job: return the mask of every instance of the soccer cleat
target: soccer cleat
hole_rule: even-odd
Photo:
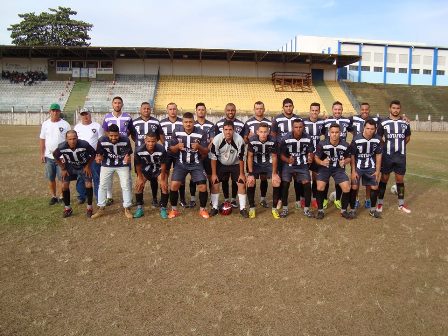
[[[130,208],[125,208],[124,211],[125,217],[128,219],[132,219],[133,217],[132,212],[131,214]]]
[[[320,220],[324,218],[325,216],[324,211],[318,211],[316,215],[316,219]]]
[[[63,197],[59,197],[61,198],[58,198],[58,203],[62,205],[66,205],[64,203]]]
[[[356,217],[356,209],[355,211],[354,209],[349,212],[349,213],[352,219],[355,219]]]
[[[111,206],[114,202],[113,198],[107,198],[106,201],[106,206]]]
[[[323,209],[327,209],[328,205],[328,199],[324,199],[323,202]]]
[[[103,215],[104,215],[105,208],[103,207],[99,207],[96,213],[95,213],[90,217],[93,219],[95,219],[101,217]]]
[[[160,217],[163,219],[167,219],[168,217],[167,209],[163,207],[161,207],[160,212]]]
[[[184,207],[182,208],[187,208],[188,207],[186,201],[184,200],[180,200],[179,205],[180,203],[180,206]]]
[[[234,200],[230,202],[232,206],[232,208],[238,208],[238,204],[237,204],[236,200]]]
[[[218,209],[214,208],[211,208],[209,212],[209,216],[212,217],[218,215],[219,212]]]
[[[277,209],[272,209],[271,212],[274,219],[279,219],[280,217],[280,215]]]
[[[86,200],[84,199],[78,199],[78,205],[80,205],[84,204]]]
[[[172,211],[171,209],[168,215],[168,218],[172,219],[173,218],[178,217],[180,216],[180,212],[177,210],[172,209]]]
[[[151,204],[153,208],[158,208],[159,206],[159,201],[157,199],[153,199]]]
[[[86,216],[87,218],[91,218],[93,214],[93,209],[87,209],[86,212]]]
[[[269,207],[266,201],[265,200],[261,200],[263,201],[260,201],[260,206],[264,208],[269,208]]]
[[[313,213],[309,210],[304,210],[304,216],[308,217],[309,218],[314,218],[314,217]]]
[[[383,209],[383,204],[377,204],[376,211],[380,213],[382,213]]]
[[[249,215],[247,210],[245,209],[241,209],[240,211],[240,215],[244,218],[249,218]]]
[[[407,206],[408,205],[402,204],[404,205],[398,206],[398,210],[400,211],[408,214],[412,212],[411,211]]]
[[[208,219],[210,216],[208,212],[206,211],[208,210],[203,209],[199,211],[200,218],[201,217],[205,219]]]
[[[381,214],[378,211],[374,210],[370,210],[369,213],[369,215],[375,218],[381,218]]]
[[[196,201],[194,201],[190,200],[189,204],[187,206],[188,208],[192,208],[196,207],[197,204]]]
[[[66,208],[65,210],[64,208],[63,214],[63,218],[66,218],[71,216],[73,212],[72,208]]]
[[[58,203],[58,198],[54,197],[52,197],[49,202],[49,205],[53,205]]]
[[[360,204],[359,200],[357,199],[356,199],[354,208],[357,209],[359,208]]]
[[[334,201],[334,205],[337,209],[341,209],[342,207],[341,201],[340,200],[336,200]]]
[[[350,213],[347,211],[345,210],[341,212],[341,217],[346,218],[344,219],[351,220],[352,218],[352,217]]]
[[[315,200],[312,200],[311,205],[312,208],[317,209],[318,207],[317,200],[313,199]]]
[[[134,218],[140,218],[144,216],[144,212],[143,208],[137,208],[137,209],[134,214],[133,217]]]
[[[281,213],[280,211],[280,216],[281,218],[285,218],[287,217],[289,212],[288,209],[282,209]]]
[[[256,210],[254,209],[250,209],[249,212],[249,218],[250,218],[252,219],[256,217]]]
[[[364,205],[364,206],[366,209],[370,209],[371,207],[371,201],[370,199],[366,199]]]

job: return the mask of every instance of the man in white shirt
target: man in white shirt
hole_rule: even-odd
[[[39,145],[41,162],[45,164],[45,168],[46,176],[49,182],[49,186],[51,197],[49,204],[53,205],[59,202],[56,193],[56,177],[61,180],[60,170],[53,156],[53,151],[57,148],[59,144],[65,141],[66,132],[72,128],[65,120],[61,119],[61,114],[60,105],[56,103],[51,104],[49,111],[50,117],[43,123],[41,128]]]
[[[92,121],[90,110],[86,108],[82,108],[79,113],[81,117],[80,121],[74,128],[78,135],[78,139],[87,141],[96,151],[98,140],[104,133],[103,129],[99,123]],[[94,159],[90,166],[92,174],[93,188],[96,200],[98,200],[98,194],[99,180],[101,164],[96,163]],[[76,187],[78,194],[78,203],[83,204],[86,199],[86,191],[85,184],[82,179],[78,179],[77,182]]]

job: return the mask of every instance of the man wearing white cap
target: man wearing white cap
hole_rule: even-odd
[[[95,150],[97,147],[98,140],[104,133],[103,129],[100,124],[92,120],[91,113],[88,108],[84,108],[79,111],[80,118],[80,122],[73,128],[77,132],[79,140],[86,140]],[[95,197],[98,202],[98,194],[99,180],[101,164],[96,163],[94,159],[90,167],[91,168],[93,185]],[[78,200],[79,204],[85,203],[86,198],[86,191],[85,184],[82,179],[78,179],[76,186],[78,194]]]
[[[65,141],[66,132],[72,128],[65,120],[61,119],[61,112],[60,105],[56,103],[51,104],[49,111],[50,118],[43,122],[41,129],[39,145],[41,162],[45,164],[46,176],[49,182],[49,186],[51,197],[49,204],[53,205],[59,202],[56,193],[56,177],[61,181],[60,169],[54,159],[53,152],[57,148],[59,144]]]

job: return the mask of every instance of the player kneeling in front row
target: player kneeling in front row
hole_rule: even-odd
[[[292,123],[292,132],[284,136],[280,143],[280,151],[281,159],[284,163],[283,165],[281,181],[282,197],[282,202],[283,208],[280,214],[280,217],[285,218],[288,214],[288,201],[289,187],[292,177],[303,186],[305,200],[304,215],[309,218],[314,217],[310,210],[311,198],[311,179],[308,165],[314,160],[314,148],[312,139],[304,132],[304,122],[300,119],[295,119]]]
[[[315,161],[319,166],[316,178],[317,182],[318,197],[317,198],[318,206],[317,219],[323,219],[324,217],[323,202],[326,195],[325,188],[332,176],[336,184],[340,186],[342,190],[341,205],[341,216],[347,219],[352,219],[352,214],[347,211],[350,197],[350,186],[349,179],[345,171],[345,165],[351,162],[351,158],[349,145],[347,142],[340,139],[340,126],[334,122],[329,128],[329,138],[319,143],[315,153]]]
[[[130,166],[132,150],[130,140],[126,137],[119,134],[119,127],[115,124],[109,125],[107,134],[98,140],[97,149],[97,154],[95,159],[97,163],[101,163],[99,192],[98,197],[98,209],[96,213],[92,215],[93,220],[100,217],[105,213],[107,191],[112,182],[114,173],[118,174],[122,191],[123,205],[125,217],[129,219],[133,218],[130,208],[132,204],[132,188],[130,174]]]
[[[378,193],[378,184],[380,180],[380,172],[382,156],[381,140],[376,134],[376,123],[372,118],[365,121],[363,131],[354,137],[351,144],[351,184],[350,205],[351,209],[355,209],[357,194],[361,180],[362,179],[363,186],[370,186],[370,209],[369,214],[375,218],[381,218],[380,213],[376,211],[376,205]],[[353,218],[355,214],[355,210],[352,210]]]
[[[78,139],[77,132],[73,130],[69,130],[66,134],[66,141],[60,144],[53,153],[56,163],[60,166],[61,170],[62,187],[63,199],[65,207],[63,214],[64,219],[72,215],[72,209],[70,205],[70,192],[69,185],[70,181],[77,181],[78,177],[85,182],[87,201],[87,210],[86,214],[89,219],[92,215],[92,200],[93,196],[92,177],[92,173],[89,166],[95,157],[95,151],[87,141],[81,140]],[[61,156],[63,157],[63,161],[61,160]]]
[[[226,181],[231,178],[233,182],[237,183],[241,217],[248,218],[248,213],[245,207],[246,203],[246,194],[245,185],[246,179],[244,171],[244,155],[245,147],[243,138],[238,134],[234,132],[234,123],[230,120],[225,120],[223,124],[223,132],[214,137],[210,151],[210,155],[212,171],[211,182],[211,196],[212,208],[210,211],[210,216],[214,216],[218,214],[219,190],[219,182]]]
[[[179,152],[171,179],[170,190],[170,201],[172,208],[168,216],[170,219],[180,215],[177,209],[178,197],[178,191],[181,185],[185,180],[187,174],[190,174],[193,182],[196,183],[199,191],[200,208],[199,215],[203,218],[209,218],[209,215],[205,208],[207,203],[208,194],[207,193],[207,175],[203,166],[202,159],[208,154],[207,139],[206,133],[199,129],[195,130],[194,123],[195,123],[193,114],[189,112],[185,112],[182,119],[183,129],[174,131],[170,143],[170,151],[175,154]]]
[[[137,207],[137,209],[133,216],[135,218],[139,218],[144,215],[143,204],[143,193],[146,181],[157,181],[161,189],[161,203],[160,216],[164,219],[168,218],[167,210],[168,194],[166,164],[166,151],[163,145],[157,143],[158,139],[158,134],[150,132],[145,135],[143,145],[136,149],[134,157],[135,157],[135,165],[137,176],[135,187],[135,192]]]
[[[269,125],[263,122],[258,125],[258,129],[256,131],[256,135],[249,137],[248,141],[247,164],[248,169],[247,184],[247,196],[250,208],[249,213],[249,218],[256,218],[255,201],[256,180],[264,176],[268,179],[270,179],[272,175],[273,197],[273,204],[272,209],[274,218],[279,218],[279,216],[276,208],[280,195],[280,178],[277,172],[277,145],[274,137],[269,135]]]

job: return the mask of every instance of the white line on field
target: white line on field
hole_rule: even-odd
[[[435,180],[441,181],[448,182],[448,179],[438,178],[433,177],[429,176],[423,175],[412,173],[406,173],[409,175],[418,177],[423,178]]]

